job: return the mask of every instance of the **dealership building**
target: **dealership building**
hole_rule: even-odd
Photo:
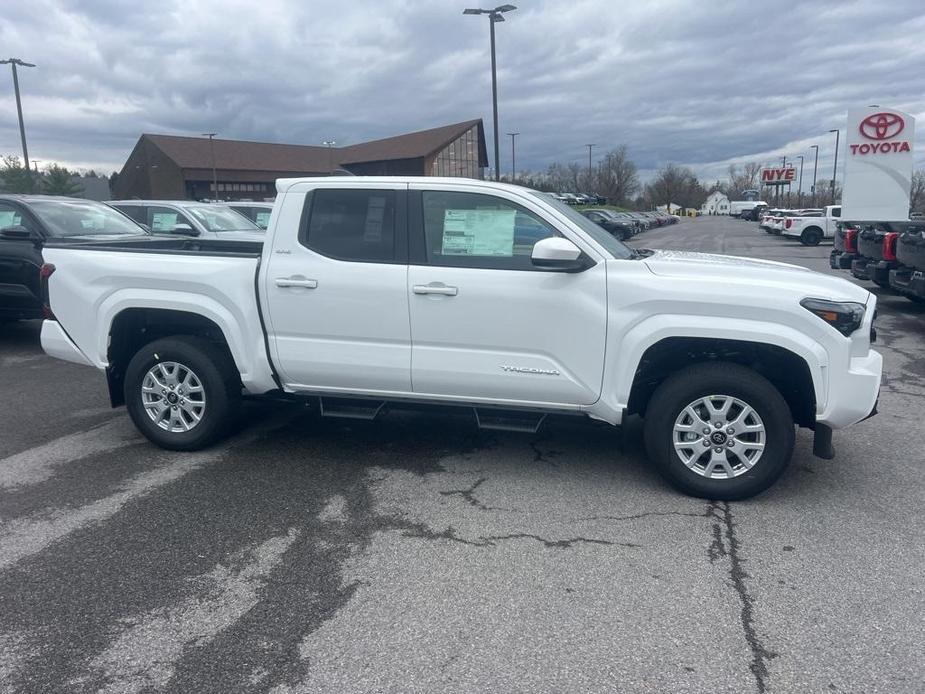
[[[483,123],[478,119],[343,147],[268,143],[153,134],[142,134],[112,187],[116,199],[238,199],[255,200],[272,199],[275,195],[275,180],[279,178],[341,174],[380,175],[448,176],[482,178],[488,163]],[[213,167],[217,188],[213,183]]]

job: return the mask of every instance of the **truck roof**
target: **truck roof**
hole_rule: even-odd
[[[357,183],[384,184],[393,185],[397,183],[455,184],[453,185],[464,184],[502,190],[536,192],[532,189],[522,186],[485,180],[459,177],[407,176],[324,176],[318,177],[279,178],[276,182],[278,193],[284,193],[293,185],[300,183],[329,183],[339,181],[345,183]]]

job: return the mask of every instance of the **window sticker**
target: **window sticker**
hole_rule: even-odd
[[[18,225],[21,223],[18,212],[11,210],[0,210],[0,228],[5,228]]]
[[[513,257],[516,209],[491,209],[465,210],[446,209],[444,216],[443,237],[441,254],[448,255],[490,256]]]
[[[155,232],[165,231],[172,232],[177,224],[177,213],[171,212],[166,212],[162,213],[154,212],[152,215],[151,230]]]
[[[382,237],[383,222],[385,213],[386,201],[386,197],[369,197],[363,237],[363,241],[367,243],[381,243]]]

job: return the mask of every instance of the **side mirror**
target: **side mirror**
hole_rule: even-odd
[[[23,226],[19,225],[16,225],[0,229],[0,238],[14,240],[41,241],[41,237]]]
[[[567,239],[560,237],[543,238],[535,244],[531,256],[532,264],[539,268],[552,271],[567,272],[581,272],[589,267],[588,260],[577,246]]]
[[[200,235],[200,232],[192,227],[188,224],[184,223],[181,223],[174,226],[173,233],[188,236],[195,237]]]

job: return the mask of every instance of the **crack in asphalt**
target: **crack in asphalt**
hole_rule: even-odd
[[[497,507],[488,506],[476,498],[475,493],[479,486],[486,482],[489,478],[483,477],[475,481],[470,487],[466,489],[439,491],[440,496],[459,496],[465,500],[468,504],[483,511],[496,510],[504,510]]]
[[[555,468],[559,468],[558,464],[548,458],[547,456],[561,455],[561,451],[553,450],[543,451],[540,447],[540,441],[531,441],[529,444],[534,453],[533,462],[543,462]]]
[[[749,669],[754,677],[758,694],[764,694],[767,690],[767,681],[769,677],[768,661],[779,656],[776,652],[771,651],[762,643],[755,626],[754,604],[756,599],[749,593],[746,579],[750,577],[743,567],[745,561],[740,554],[740,543],[735,530],[736,525],[730,502],[710,502],[709,511],[714,520],[713,527],[713,540],[708,550],[708,556],[712,564],[721,557],[728,557],[730,566],[729,573],[731,584],[741,603],[740,620],[746,641],[752,654]]]
[[[379,529],[388,528],[403,531],[402,537],[417,538],[434,541],[441,540],[447,540],[466,545],[483,548],[496,546],[500,542],[519,539],[531,539],[541,543],[548,548],[565,549],[579,543],[634,548],[642,548],[641,544],[580,537],[557,540],[551,540],[535,534],[523,533],[513,533],[505,535],[482,536],[477,539],[471,540],[460,536],[452,526],[447,526],[444,530],[436,531],[424,522],[415,522],[396,517],[379,519],[382,524]]]
[[[672,516],[702,518],[707,518],[712,517],[712,511],[709,506],[706,511],[702,513],[672,511],[658,512],[646,512],[637,514],[622,516],[613,516],[605,515],[582,517],[576,519],[581,521],[596,520],[602,520],[615,521],[619,522],[640,519],[648,517],[663,517]]]

